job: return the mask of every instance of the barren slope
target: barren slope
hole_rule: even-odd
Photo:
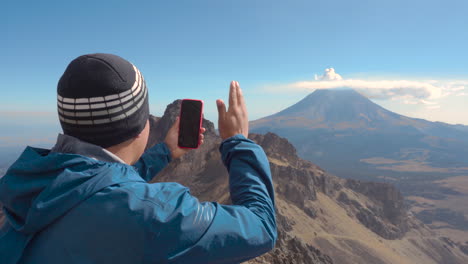
[[[248,263],[439,263],[468,263],[468,257],[460,250],[458,246],[447,239],[439,237],[422,223],[406,211],[401,194],[390,184],[366,182],[343,179],[329,174],[310,162],[298,158],[295,148],[285,139],[269,132],[265,135],[252,134],[248,136],[262,146],[269,158],[275,185],[277,213],[279,228],[279,239],[275,250]],[[155,181],[176,181],[191,187],[191,192],[202,200],[215,201],[229,203],[228,182],[228,175],[220,160],[218,147],[221,140],[216,134],[212,123],[204,119],[204,125],[207,129],[205,143],[200,149],[192,151],[181,159],[173,161],[165,170],[155,177]],[[152,143],[160,141],[165,133],[162,128],[168,128],[178,113],[178,102],[169,105],[164,116],[152,125],[153,130]]]

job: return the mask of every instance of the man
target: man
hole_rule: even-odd
[[[201,203],[189,193],[187,188],[176,183],[147,183],[173,159],[182,156],[187,151],[177,147],[178,120],[170,129],[164,142],[144,152],[149,132],[149,111],[146,84],[139,70],[126,60],[112,54],[92,54],[79,57],[71,62],[58,83],[58,112],[64,135],[59,135],[56,145],[50,150],[28,147],[0,181],[0,199],[7,221],[0,231],[0,264],[23,263],[238,263],[255,257],[273,248],[277,237],[274,207],[274,193],[268,160],[261,147],[248,139],[248,116],[242,92],[237,82],[231,82],[228,111],[222,100],[217,100],[219,115],[218,128],[223,141],[220,146],[223,161],[229,172],[230,193],[233,205],[222,205],[212,202]]]

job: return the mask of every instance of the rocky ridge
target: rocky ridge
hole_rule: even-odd
[[[275,185],[278,229],[279,236],[275,249],[247,263],[318,263],[322,264],[341,263],[468,263],[466,244],[461,246],[446,238],[440,238],[406,211],[401,194],[390,184],[366,182],[339,178],[328,173],[312,163],[299,158],[294,147],[285,139],[270,132],[264,135],[250,134],[249,137],[263,147],[269,159]],[[228,187],[228,175],[221,161],[218,148],[221,141],[210,121],[203,119],[203,126],[208,129],[205,135],[205,143],[198,149],[190,152],[180,159],[175,160],[165,169],[155,177],[153,181],[175,181],[190,187],[192,193],[201,200],[230,203]],[[151,132],[148,147],[161,142],[178,114],[180,101],[176,101],[168,106],[162,118],[151,116]],[[0,226],[3,219],[0,210]]]
[[[191,193],[203,201],[217,201],[221,203],[229,204],[230,200],[228,186],[228,174],[222,163],[218,149],[221,139],[215,131],[213,123],[205,119],[202,126],[206,128],[205,137],[205,142],[199,149],[190,152],[181,158],[174,161],[153,179],[155,182],[176,181],[191,188]],[[249,263],[270,263],[274,264],[287,263],[312,263],[329,264],[333,263],[331,258],[312,246],[305,243],[299,239],[282,230],[291,230],[293,222],[279,213],[277,213],[279,237],[275,249],[269,254],[259,257]],[[150,120],[151,127],[148,147],[164,140],[164,136],[167,132],[176,118],[180,108],[180,100],[178,100],[168,106],[163,117],[160,118],[152,116]],[[276,140],[270,137],[261,138],[257,139],[270,143],[271,147],[278,146],[288,150],[292,158],[295,154],[295,149],[288,143]],[[290,199],[301,206],[301,199],[297,197]],[[314,192],[313,188],[309,189],[305,188],[302,193],[310,191]],[[283,192],[295,192],[292,187]],[[287,160],[287,156],[278,156],[278,158]],[[313,194],[308,196],[313,199]],[[275,137],[272,133],[271,136]]]
[[[448,247],[443,239],[436,238],[424,225],[407,212],[402,196],[396,188],[389,184],[368,182],[339,178],[328,173],[312,163],[299,158],[295,149],[287,140],[272,133],[263,135],[250,133],[249,137],[263,147],[269,159],[276,192],[278,227],[279,237],[276,249],[248,263],[358,263],[394,263],[395,259],[402,259],[405,250],[414,250],[399,263],[440,263],[440,260],[450,260],[444,263],[463,263],[468,258],[457,248],[451,248],[449,253],[445,251]],[[194,195],[204,201],[216,201],[229,204],[228,175],[221,161],[218,149],[221,140],[215,131],[213,123],[203,119],[203,126],[208,129],[205,135],[205,144],[198,149],[190,152],[180,159],[174,161],[153,180],[158,181],[176,181],[189,187]],[[162,119],[152,117],[151,145],[161,141],[178,114],[180,101],[176,101],[168,106]],[[349,223],[359,229],[358,237],[348,236],[351,231],[344,226]],[[367,241],[377,241],[383,244],[388,244],[396,253],[386,249],[374,248],[374,242]],[[414,262],[419,258],[425,262]]]

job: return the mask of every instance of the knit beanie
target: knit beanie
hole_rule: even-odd
[[[147,90],[143,77],[137,68],[131,63],[116,55],[98,53],[80,56],[71,62],[58,82],[57,92],[59,118],[64,134],[72,136],[82,140],[106,148],[118,144],[135,137],[143,130],[149,117],[149,110]]]

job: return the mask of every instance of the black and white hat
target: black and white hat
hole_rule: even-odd
[[[106,148],[121,143],[138,135],[144,128],[149,117],[149,110],[147,90],[143,76],[133,64],[116,55],[98,53],[80,56],[70,63],[59,81],[57,90],[58,110],[61,125],[65,134],[75,137],[87,142]]]

